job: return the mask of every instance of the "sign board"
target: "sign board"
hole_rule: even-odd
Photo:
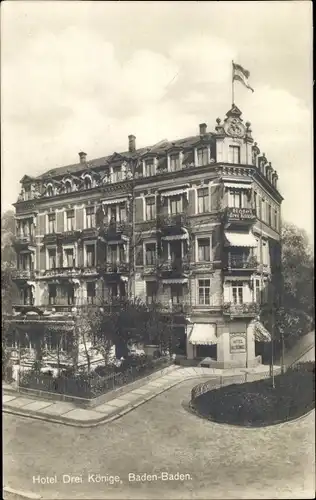
[[[233,333],[231,334],[230,335],[230,353],[245,353],[246,351],[246,334],[238,333]]]

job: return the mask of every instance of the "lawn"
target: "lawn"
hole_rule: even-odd
[[[206,392],[196,397],[191,403],[192,409],[200,415],[216,422],[247,426],[265,426],[288,421],[301,416],[315,407],[314,386],[315,375],[313,363],[305,363],[297,367],[275,377],[275,388],[271,378],[240,384],[234,384]]]

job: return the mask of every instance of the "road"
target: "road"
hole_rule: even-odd
[[[157,397],[110,424],[89,429],[81,429],[4,414],[4,484],[16,489],[37,493],[48,499],[69,499],[74,498],[97,499],[151,499],[166,498],[170,499],[261,498],[313,498],[314,490],[314,413],[294,422],[258,429],[247,429],[212,423],[198,418],[185,409],[191,389],[198,381],[189,380]],[[75,477],[82,478],[82,482],[63,483],[63,475]],[[47,484],[38,484],[39,478],[57,478],[57,483]],[[146,481],[135,482],[128,479],[147,473]],[[107,475],[118,476],[117,482],[109,484]],[[149,482],[148,474],[156,474],[158,478]],[[176,473],[183,474],[183,480],[177,480]],[[97,483],[97,474],[104,478]]]

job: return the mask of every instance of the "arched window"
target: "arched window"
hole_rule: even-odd
[[[84,189],[90,189],[92,188],[92,184],[91,179],[89,176],[86,176],[84,179]]]
[[[46,195],[50,197],[53,196],[53,187],[50,185],[49,185],[46,190]]]
[[[72,191],[72,186],[70,181],[66,181],[65,184],[65,193],[71,193]]]

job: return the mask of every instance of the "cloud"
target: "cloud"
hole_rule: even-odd
[[[231,104],[231,60],[235,60],[251,70],[251,82],[255,89],[254,95],[239,84],[234,85],[236,102],[242,111],[244,119],[252,122],[253,136],[279,173],[281,187],[284,193],[284,216],[311,232],[312,223],[311,165],[311,111],[285,88],[269,87],[261,81],[233,37],[222,38],[204,33],[178,36],[163,53],[156,49],[132,48],[124,57],[105,31],[92,29],[89,24],[61,26],[56,22],[50,30],[36,30],[24,46],[20,42],[18,52],[2,61],[3,175],[3,207],[15,201],[19,188],[19,180],[26,173],[35,175],[51,168],[77,162],[77,152],[84,149],[90,159],[127,149],[127,134],[136,134],[138,147],[156,143],[165,138],[170,140],[196,134],[199,123],[206,122],[209,130],[213,130],[217,116],[223,119]],[[300,211],[293,201],[299,200]]]

